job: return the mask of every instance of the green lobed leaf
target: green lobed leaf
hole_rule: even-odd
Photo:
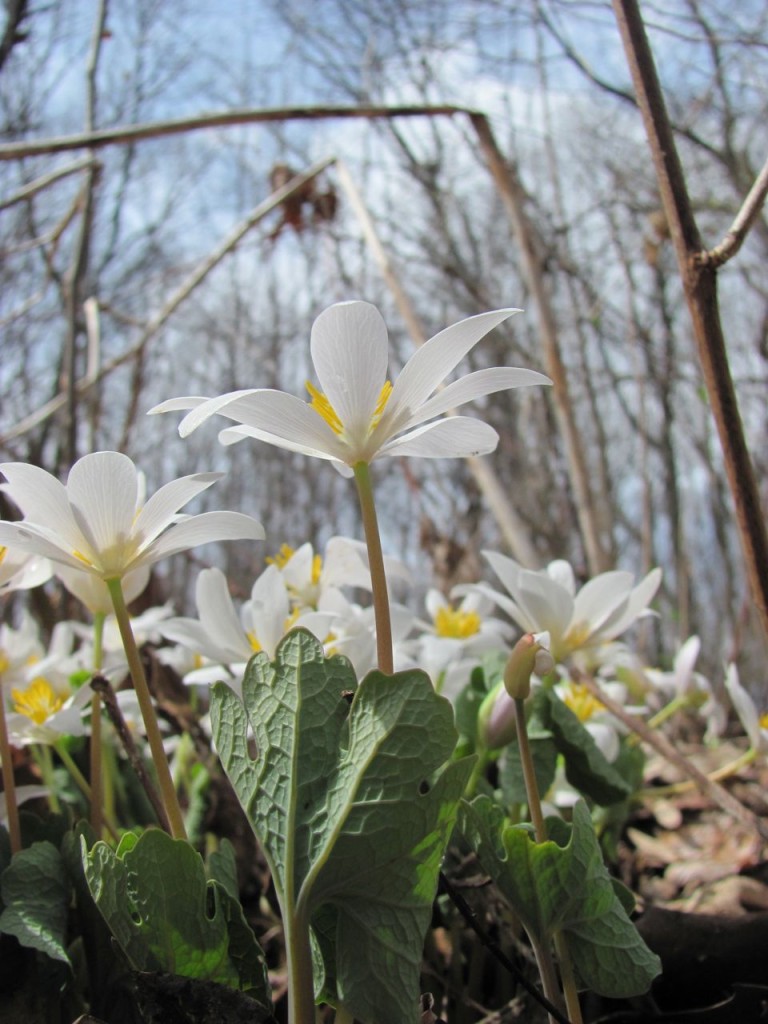
[[[547,824],[558,839],[536,844],[527,827],[509,825],[498,805],[483,795],[464,807],[463,827],[481,862],[519,915],[527,931],[541,942],[550,942],[556,929],[563,929],[581,985],[607,997],[622,998],[644,993],[660,970],[660,961],[647,947],[629,918],[605,867],[586,803],[579,801],[574,807],[570,836],[567,824],[556,818]]]
[[[149,829],[140,836],[124,834],[116,852],[103,842],[96,843],[90,851],[83,848],[85,873],[93,899],[135,971],[163,972],[188,978],[208,981],[257,994],[265,1008],[269,1003],[263,955],[242,915],[241,908],[223,886],[207,879],[202,859],[187,841],[173,839],[159,829]]]
[[[527,803],[527,795],[518,743],[510,743],[504,750],[499,760],[499,784],[505,805]],[[533,761],[538,792],[543,795],[548,791],[555,777],[557,760],[557,749],[550,735],[529,737],[529,744]]]
[[[35,842],[32,846],[18,852],[2,874],[1,889],[4,908],[0,918],[0,932],[15,936],[21,945],[38,950],[53,959],[70,964],[66,948],[67,919],[71,890],[66,869],[59,852],[50,842]]]
[[[314,929],[315,955],[323,960],[315,980],[325,1000],[343,1003],[351,1014],[366,1024],[404,1024],[418,1020],[419,974],[424,936],[429,925],[441,859],[455,820],[457,805],[471,766],[468,760],[447,765],[457,739],[450,702],[436,695],[427,674],[415,670],[387,676],[374,671],[357,688],[351,667],[343,657],[325,658],[318,640],[298,629],[281,642],[272,665],[264,654],[251,660],[244,680],[242,701],[223,683],[214,688],[211,711],[214,740],[226,770],[269,860],[285,923],[311,919]],[[252,760],[247,746],[252,727],[258,756]],[[351,707],[342,694],[355,691]]]
[[[567,779],[578,791],[603,807],[625,799],[631,792],[631,787],[618,771],[605,757],[588,731],[569,707],[552,690],[541,690],[537,696],[537,710],[547,729],[551,731],[557,748],[564,756]]]

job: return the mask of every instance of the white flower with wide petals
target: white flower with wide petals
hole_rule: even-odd
[[[490,650],[504,650],[512,639],[512,630],[508,624],[490,616],[494,606],[489,598],[477,591],[466,594],[460,602],[452,603],[439,590],[432,588],[427,593],[425,602],[430,622],[417,622],[424,631],[409,644],[415,662],[429,674],[438,692],[452,699],[456,698],[463,688],[482,654]]]
[[[84,685],[65,699],[44,677],[36,677],[26,687],[12,690],[11,694],[14,711],[6,716],[10,740],[18,747],[36,743],[54,744],[66,736],[80,736],[88,734],[88,727],[83,716],[84,709],[94,696],[90,685]]]
[[[354,301],[335,304],[319,315],[312,328],[310,346],[319,387],[308,384],[311,403],[277,390],[257,389],[237,391],[214,398],[186,397],[169,400],[153,408],[150,413],[191,410],[180,424],[180,435],[186,436],[217,412],[240,424],[224,430],[219,437],[225,445],[250,437],[293,451],[331,461],[346,477],[355,465],[388,456],[462,457],[493,452],[499,439],[495,429],[477,419],[444,415],[472,400],[507,389],[552,382],[537,371],[505,367],[486,368],[469,374],[436,391],[450,373],[488,332],[519,310],[507,309],[484,313],[464,320],[441,331],[413,353],[393,385],[387,380],[388,332],[380,312],[367,302]]]
[[[19,507],[25,518],[19,523],[0,522],[0,542],[49,558],[55,562],[108,580],[121,577],[163,558],[201,544],[228,539],[264,539],[263,527],[249,516],[234,512],[211,512],[190,516],[178,516],[179,509],[221,477],[219,473],[193,474],[165,484],[141,506],[140,499],[142,490],[137,470],[131,459],[121,453],[106,451],[83,456],[70,470],[66,486],[41,468],[22,463],[0,463],[0,471],[7,477],[2,489]]]
[[[272,564],[257,579],[252,589],[250,599],[243,604],[238,615],[224,573],[215,568],[203,570],[198,576],[196,587],[196,600],[199,618],[175,618],[160,624],[159,628],[165,638],[185,647],[197,658],[207,663],[186,673],[183,680],[188,683],[210,683],[222,678],[222,668],[236,678],[242,677],[246,664],[253,654],[263,650],[272,658],[278,644],[290,628],[306,627],[322,640],[328,631],[332,615],[309,611],[302,615],[292,615],[288,590],[279,569]]]
[[[620,571],[605,572],[592,579],[577,591],[573,570],[568,562],[561,560],[553,561],[542,571],[527,570],[509,557],[486,550],[484,554],[508,592],[502,593],[485,584],[469,585],[456,589],[464,592],[476,588],[490,597],[526,632],[550,632],[550,652],[556,661],[562,661],[577,650],[592,649],[613,639],[627,629],[640,617],[649,613],[647,607],[658,589],[661,579],[661,571],[655,568],[635,587],[632,573]]]

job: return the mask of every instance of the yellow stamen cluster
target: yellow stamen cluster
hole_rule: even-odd
[[[313,585],[317,585],[319,583],[322,570],[322,558],[319,554],[315,554],[312,563],[311,580]]]
[[[0,545],[0,563],[2,562],[6,555],[8,548],[5,546]]]
[[[258,653],[263,650],[262,646],[256,636],[252,631],[247,631],[246,635],[252,649],[254,653]]]
[[[11,694],[14,710],[22,714],[38,725],[42,725],[64,706],[65,699],[56,693],[50,683],[42,678],[38,678],[29,685],[26,690],[12,689]]]
[[[291,559],[295,553],[295,549],[286,544],[282,544],[279,550],[274,556],[270,556],[266,558],[266,563],[276,565],[278,569],[283,569]]]
[[[761,729],[768,730],[768,711],[759,716],[758,722]]]
[[[341,436],[344,432],[344,424],[336,411],[326,396],[316,388],[311,382],[307,381],[306,388],[311,397],[311,406],[337,435]],[[391,382],[386,381],[382,387],[374,409],[368,429],[369,434],[373,431],[382,418],[385,408],[393,389]]]
[[[604,705],[591,694],[584,684],[571,683],[563,698],[564,702],[581,722],[586,722],[596,713],[604,709]]]
[[[434,618],[435,631],[438,636],[465,639],[478,633],[481,627],[481,619],[477,611],[464,611],[460,609],[456,609],[447,604],[440,607],[437,611]]]
[[[312,399],[310,405],[330,427],[337,435],[343,434],[343,424],[341,420],[326,396],[312,385],[311,382],[307,382],[306,387]]]

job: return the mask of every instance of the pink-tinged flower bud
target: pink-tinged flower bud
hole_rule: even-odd
[[[527,634],[517,642],[510,655],[504,671],[504,684],[507,694],[513,699],[525,699],[529,696],[531,687],[530,680],[533,673],[543,676],[554,669],[554,661],[548,649],[549,633]]]
[[[506,692],[503,682],[499,682],[484,700],[478,713],[477,725],[478,739],[479,744],[488,750],[498,750],[512,742],[516,737],[516,716],[515,703]]]

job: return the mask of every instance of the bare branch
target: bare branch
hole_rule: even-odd
[[[88,373],[76,383],[76,390],[79,396],[116,369],[141,355],[148,343],[180,305],[226,255],[235,248],[248,231],[293,193],[301,189],[305,183],[318,175],[336,159],[328,158],[314,165],[305,172],[293,178],[282,188],[275,192],[255,208],[188,277],[144,329],[140,338],[135,345],[103,365],[97,373]],[[0,446],[17,437],[23,435],[48,418],[64,405],[67,396],[65,392],[60,392],[0,437]]]
[[[705,385],[720,438],[751,590],[764,632],[768,636],[768,537],[753,467],[746,441],[730,369],[718,304],[716,265],[701,263],[703,246],[694,215],[653,57],[636,0],[613,0],[613,5],[644,122],[655,167],[665,214],[675,248],[678,265],[691,318]]]
[[[751,228],[757,219],[768,195],[768,159],[764,165],[748,194],[737,215],[722,241],[716,247],[698,254],[698,260],[702,266],[711,266],[716,268],[723,265],[738,252]]]
[[[63,178],[93,166],[94,162],[92,157],[87,156],[78,159],[32,181],[4,200],[0,200],[0,211],[8,208],[27,199]]]
[[[265,123],[298,120],[345,119],[370,119],[423,116],[433,117],[467,113],[466,109],[450,105],[438,106],[423,106],[367,107],[335,106],[321,107],[240,109],[206,113],[183,119],[145,123],[141,125],[127,125],[69,136],[45,139],[34,142],[16,142],[0,146],[0,160],[7,161],[26,157],[87,148],[91,149],[215,127],[228,127],[250,123]]]

